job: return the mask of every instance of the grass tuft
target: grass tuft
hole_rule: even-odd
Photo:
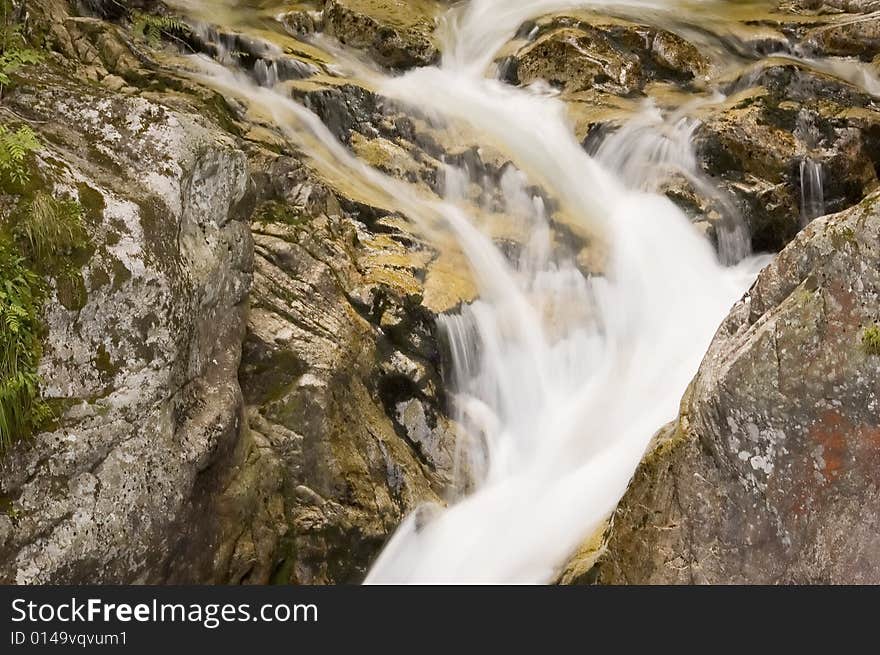
[[[866,353],[870,355],[880,356],[880,326],[876,325],[876,324],[865,329],[862,336],[862,345]]]
[[[63,199],[57,199],[44,192],[37,192],[18,221],[13,233],[31,260],[38,264],[43,264],[53,257],[68,255],[90,243],[88,235],[83,225],[83,208],[77,201]]]

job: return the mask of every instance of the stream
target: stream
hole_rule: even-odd
[[[581,2],[573,0],[475,0],[454,6],[438,18],[436,36],[442,55],[438,64],[393,74],[369,64],[356,52],[318,33],[309,42],[333,60],[332,72],[367,85],[454,140],[462,128],[476,146],[499,152],[509,163],[500,179],[476,175],[464,165],[445,165],[442,198],[359,160],[310,109],[290,98],[280,72],[263,62],[246,71],[222,48],[211,58],[201,54],[187,57],[188,74],[263,115],[320,170],[345,179],[365,195],[381,198],[411,220],[430,243],[456,248],[466,257],[479,299],[439,316],[438,323],[451,357],[448,392],[458,427],[455,479],[444,504],[419,507],[402,522],[371,568],[366,583],[547,583],[557,579],[561,567],[581,543],[603,529],[655,433],[677,415],[679,403],[722,319],[771,256],[752,253],[746,227],[733,209],[723,219],[714,244],[693,226],[693,220],[661,192],[664,180],[675,173],[726,205],[724,196],[701,171],[692,140],[702,106],[724,103],[728,95],[719,82],[671,107],[649,99],[636,104],[623,125],[590,150],[576,136],[568,109],[556,90],[545,84],[514,86],[505,81],[497,54],[530,22],[562,10],[595,9],[677,31],[701,42],[719,64],[719,81],[730,71],[757,65],[714,36],[712,26],[735,19],[741,3]],[[273,8],[217,3],[176,2],[209,41],[212,23],[244,31],[272,24]],[[781,48],[766,56],[793,60],[859,83],[869,93],[877,89],[875,77],[861,63],[832,58],[820,60]],[[801,168],[803,223],[824,213],[821,164],[805,158]],[[559,237],[560,216],[578,234],[586,235],[598,263],[586,268]],[[517,238],[515,247],[497,237],[499,220]]]

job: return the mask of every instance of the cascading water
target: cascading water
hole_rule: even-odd
[[[823,169],[821,163],[809,157],[805,157],[800,164],[801,202],[801,221],[803,226],[825,213],[825,207],[823,185]]]
[[[479,477],[473,492],[444,509],[416,513],[400,527],[366,579],[371,583],[548,582],[566,558],[612,512],[655,429],[675,416],[677,404],[720,320],[754,273],[754,259],[735,269],[724,269],[678,209],[660,196],[626,188],[625,178],[645,174],[622,163],[617,179],[586,154],[574,138],[559,101],[524,90],[514,90],[481,75],[497,44],[522,22],[561,3],[496,3],[479,0],[446,25],[444,67],[415,70],[382,86],[385,94],[426,111],[468,122],[591,229],[602,234],[609,252],[605,274],[585,277],[570,261],[542,243],[549,230],[541,212],[532,213],[533,237],[525,250],[529,254],[509,263],[488,240],[475,238],[471,225],[454,226],[480,283],[481,299],[444,323],[452,345],[456,399],[465,433],[466,460]],[[482,25],[495,25],[483,41],[474,35]],[[646,145],[644,139],[635,139],[632,153]],[[504,20],[482,20],[496,11]]]
[[[803,110],[798,114],[795,132],[812,152],[802,157],[799,167],[800,189],[800,218],[802,227],[825,213],[825,205],[822,162],[811,153],[818,149],[821,138],[815,124],[816,120],[815,113]]]
[[[538,583],[551,581],[582,540],[600,528],[620,498],[655,430],[676,416],[678,403],[721,319],[752,280],[763,258],[746,258],[744,249],[728,258],[738,265],[724,268],[711,247],[670,200],[651,191],[649,168],[663,162],[696,176],[687,121],[675,120],[671,137],[652,129],[621,131],[614,157],[590,158],[575,138],[561,100],[536,89],[517,89],[483,76],[497,49],[529,18],[586,2],[475,0],[452,12],[442,25],[443,66],[418,69],[394,79],[367,72],[383,94],[426,115],[469,125],[482,142],[504,153],[512,163],[491,196],[503,198],[504,214],[525,236],[515,249],[501,247],[467,199],[468,172],[448,167],[445,201],[427,200],[408,186],[356,160],[312,113],[276,91],[258,86],[207,60],[198,61],[204,80],[259,106],[321,166],[341,171],[354,184],[377,190],[430,235],[443,224],[467,258],[480,291],[479,300],[439,319],[451,353],[451,393],[460,424],[458,481],[446,507],[422,507],[403,522],[370,571],[367,583]],[[601,265],[586,274],[572,253],[554,243],[554,220],[534,188],[539,187],[589,239]],[[265,86],[273,81],[268,71],[256,74]],[[632,1],[623,7],[662,7]]]
[[[631,187],[660,193],[666,185],[680,180],[696,189],[704,198],[711,199],[722,217],[715,223],[720,260],[727,265],[738,263],[752,253],[747,225],[729,199],[719,192],[702,171],[693,148],[693,136],[700,123],[687,115],[685,111],[703,103],[692,103],[666,117],[652,102],[647,105],[621,128],[601,141],[594,155],[596,159]],[[705,102],[718,102],[722,97],[717,97]]]

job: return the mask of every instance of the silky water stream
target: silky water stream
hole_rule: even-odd
[[[619,500],[654,433],[677,414],[678,404],[719,324],[768,258],[749,255],[747,235],[737,227],[720,244],[721,256],[671,201],[658,192],[660,177],[673,170],[702,185],[691,141],[694,123],[684,115],[665,115],[649,105],[590,156],[575,137],[563,101],[542,87],[513,88],[491,75],[493,55],[526,20],[588,2],[473,0],[440,20],[438,38],[443,47],[442,64],[391,77],[372,69],[360,71],[382,95],[430,120],[438,130],[457,123],[511,161],[498,181],[476,180],[470,170],[446,166],[445,198],[428,197],[410,184],[390,177],[359,160],[337,140],[317,116],[276,87],[277,75],[264,64],[249,75],[230,64],[192,56],[195,74],[205,82],[256,107],[318,166],[386,199],[427,235],[450,234],[468,261],[480,298],[438,319],[451,356],[450,393],[458,425],[457,480],[445,506],[419,507],[401,524],[369,572],[366,583],[544,583],[552,581],[578,544],[601,528]],[[475,183],[492,186],[491,195],[502,200],[500,214],[522,237],[516,247],[499,243],[466,190]],[[559,246],[553,212],[589,236],[601,265],[586,271],[571,250]],[[663,6],[632,1],[613,5],[629,11]]]

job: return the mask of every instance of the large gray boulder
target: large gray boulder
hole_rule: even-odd
[[[94,253],[76,272],[83,284],[78,298],[64,298],[56,280],[45,308],[46,337],[40,370],[44,396],[59,414],[51,429],[19,442],[3,459],[0,489],[5,511],[0,517],[0,581],[20,583],[150,582],[162,579],[165,564],[177,546],[181,525],[193,523],[192,498],[200,477],[238,438],[243,401],[237,377],[243,335],[245,302],[252,278],[253,245],[247,225],[240,220],[249,214],[250,181],[245,156],[230,139],[202,118],[174,111],[146,99],[110,93],[49,76],[16,91],[6,102],[36,120],[43,147],[38,164],[55,193],[75,196],[84,207]]]

